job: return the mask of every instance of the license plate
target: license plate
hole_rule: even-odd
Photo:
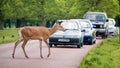
[[[58,41],[63,42],[69,42],[71,40],[67,39],[58,39]]]

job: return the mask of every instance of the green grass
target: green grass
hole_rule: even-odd
[[[83,59],[78,68],[120,68],[120,48],[119,37],[117,36],[113,38],[111,38],[105,39],[102,43],[92,49],[84,59]]]
[[[18,38],[18,34],[16,29],[14,28],[10,28],[12,29],[8,29],[0,30],[0,44],[6,43],[15,42]]]

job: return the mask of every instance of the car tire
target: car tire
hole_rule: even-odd
[[[93,41],[92,41],[88,43],[90,44],[88,45],[93,45]]]
[[[77,44],[77,48],[79,48],[83,47],[83,43],[82,43],[78,45]]]
[[[103,38],[101,39],[105,39],[106,37],[104,33],[101,37]]]
[[[52,44],[49,44],[50,47],[52,47]]]
[[[93,43],[94,45],[96,42],[96,40],[94,40]]]
[[[81,46],[82,45],[77,45],[77,48],[80,48]]]
[[[57,45],[53,45],[56,47],[57,47]]]
[[[81,47],[83,47],[83,43],[81,43]]]
[[[103,34],[102,36],[102,40],[103,39],[107,38],[108,35],[107,34]]]

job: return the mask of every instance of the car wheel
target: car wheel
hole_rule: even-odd
[[[83,43],[81,43],[81,47],[83,47]]]
[[[89,39],[92,40],[88,42],[88,45],[93,45],[93,39]]]
[[[77,44],[77,48],[81,48],[83,45],[83,43],[82,43],[78,45]]]
[[[96,43],[96,39],[93,43],[95,44]]]
[[[49,44],[50,47],[52,47],[52,44]]]
[[[82,45],[77,45],[77,48],[80,48],[81,46]]]
[[[88,45],[93,45],[93,41],[92,41],[88,43],[90,44]]]
[[[53,45],[56,47],[57,47],[57,45]]]
[[[102,39],[107,38],[107,36],[108,35],[104,34],[102,35]]]

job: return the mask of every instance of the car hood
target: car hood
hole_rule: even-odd
[[[85,29],[85,33],[84,31],[85,34],[83,35],[92,35],[92,30],[90,29]]]
[[[99,25],[103,25],[105,23],[103,22],[92,22],[92,24]]]
[[[64,31],[58,31],[60,30],[56,31],[55,33],[50,36],[51,37],[80,37],[81,36],[81,32],[78,30],[67,30],[63,32]]]
[[[114,28],[116,26],[112,25],[108,25],[109,28]]]
[[[109,25],[108,28],[110,30],[115,30],[117,28],[113,25]]]

